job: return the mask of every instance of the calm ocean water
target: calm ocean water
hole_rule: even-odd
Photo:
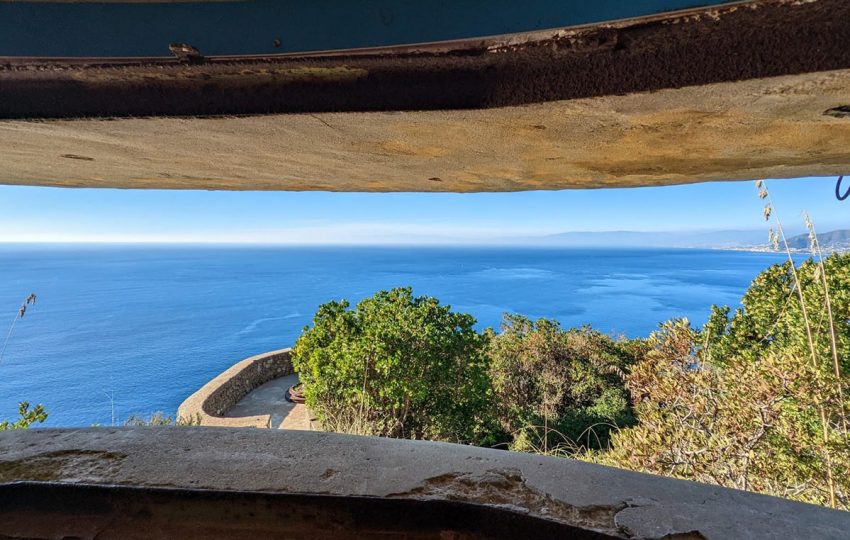
[[[685,315],[698,325],[705,322],[711,303],[736,305],[752,279],[768,265],[782,260],[782,255],[725,251],[654,249],[631,250],[474,248],[271,248],[91,246],[0,246],[0,331],[4,337],[22,299],[34,291],[39,301],[17,324],[0,367],[0,417],[11,417],[19,400],[45,404],[50,414],[48,426],[83,426],[112,423],[112,400],[119,421],[134,413],[147,414],[160,410],[173,413],[181,401],[218,373],[245,356],[291,345],[321,302],[343,298],[357,300],[384,288],[411,285],[415,294],[435,296],[455,309],[474,314],[480,327],[497,326],[504,312],[557,319],[569,327],[589,323],[603,331],[632,337],[649,334],[662,320]]]

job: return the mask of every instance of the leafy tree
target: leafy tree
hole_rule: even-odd
[[[347,300],[320,305],[311,327],[306,327],[293,350],[293,364],[303,385],[306,401],[325,429],[393,437],[484,443],[489,432],[492,397],[488,375],[488,359],[485,353],[485,338],[474,330],[475,319],[469,315],[454,312],[431,297],[413,297],[411,288],[399,288],[389,291],[382,291],[362,301],[352,310]]]
[[[758,275],[742,298],[742,306],[730,317],[728,307],[713,306],[709,320],[703,330],[702,338],[705,349],[704,360],[721,364],[727,359],[743,357],[754,359],[770,351],[784,351],[804,358],[811,356],[801,303],[798,298],[791,263],[779,265],[773,265]],[[825,283],[828,287],[831,304],[840,369],[844,373],[850,371],[850,312],[850,254],[831,256],[823,260],[823,268],[811,258],[795,268],[802,290],[817,357],[824,360],[831,358],[831,337]]]
[[[0,431],[20,429],[25,429],[36,423],[42,423],[47,419],[48,415],[44,409],[43,405],[37,405],[31,410],[29,402],[20,402],[18,412],[18,418],[15,422],[5,421],[0,421]]]
[[[566,453],[571,454],[582,448],[606,448],[610,430],[635,423],[624,381],[625,373],[634,356],[639,343],[619,342],[589,327],[563,330],[556,321],[541,319],[535,322],[519,315],[505,315],[501,334],[490,336],[491,373],[502,429],[514,436],[510,448],[517,450]]]
[[[850,439],[844,426],[850,377],[847,370],[848,344],[850,337],[850,255],[833,255],[821,263],[810,260],[793,269],[790,263],[772,266],[757,277],[743,298],[743,306],[730,317],[728,308],[716,308],[700,333],[683,320],[667,322],[649,340],[650,349],[632,368],[626,380],[639,424],[613,435],[611,452],[590,454],[589,458],[608,464],[850,509]],[[832,318],[824,286],[828,284]]]

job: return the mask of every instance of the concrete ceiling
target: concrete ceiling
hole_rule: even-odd
[[[52,186],[191,189],[373,191],[501,191],[678,184],[702,181],[837,175],[850,172],[850,114],[842,114],[840,106],[850,104],[850,69],[657,91],[479,110],[292,114],[246,117],[43,120],[35,121],[11,120],[0,122],[0,183]]]
[[[0,183],[51,186],[189,189],[373,191],[501,191],[658,185],[707,181],[847,174],[850,170],[850,2],[844,0],[756,0],[727,6],[589,26],[456,42],[295,56],[199,58],[187,64],[175,58],[105,59],[0,58]]]

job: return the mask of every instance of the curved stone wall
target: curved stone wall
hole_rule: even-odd
[[[289,347],[249,357],[235,364],[210,381],[181,404],[178,410],[178,418],[198,422],[203,426],[238,427],[252,427],[269,428],[270,415],[262,415],[232,418],[222,416],[253,389],[271,380],[293,373]]]

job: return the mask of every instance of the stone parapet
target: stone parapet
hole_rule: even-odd
[[[299,431],[186,427],[142,427],[136,428],[44,429],[0,432],[0,537],[27,538],[289,538],[353,539],[358,538],[537,538],[780,539],[846,539],[850,526],[850,513],[757,494],[622,470],[569,459],[442,443]]]
[[[290,355],[292,349],[286,348],[249,357],[237,363],[217,376],[183,402],[178,409],[178,418],[205,426],[234,427],[253,427],[268,428],[270,421],[270,414],[233,418],[224,417],[225,413],[252,390],[271,380],[293,373]]]

